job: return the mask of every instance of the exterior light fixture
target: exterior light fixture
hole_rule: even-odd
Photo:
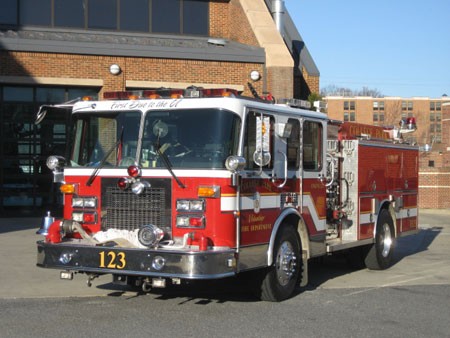
[[[251,80],[256,81],[260,80],[261,78],[261,76],[259,72],[255,70],[253,70],[252,72],[251,70],[250,76]]]
[[[111,66],[110,64],[109,70],[112,75],[116,75],[120,74],[121,70],[120,66],[116,64],[112,64]]]

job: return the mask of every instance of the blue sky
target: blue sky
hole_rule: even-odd
[[[437,98],[444,94],[450,95],[450,0],[430,0],[426,1],[412,0],[380,0],[376,1],[358,0],[285,0],[286,6],[321,73],[320,82],[322,87],[329,85],[359,89],[365,86],[379,91],[386,96],[414,97],[421,96]]]

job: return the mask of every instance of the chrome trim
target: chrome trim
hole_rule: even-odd
[[[73,271],[105,274],[106,273],[126,275],[163,277],[193,279],[213,279],[236,275],[235,264],[230,266],[229,262],[235,260],[235,250],[227,248],[207,251],[158,250],[136,249],[85,245],[70,243],[53,244],[38,240],[37,245],[38,252],[37,257],[37,266],[41,267]],[[106,252],[123,253],[126,260],[126,265],[124,269],[104,268],[99,267],[99,255],[101,251]],[[156,257],[166,263],[160,270],[155,269],[153,262]],[[65,265],[60,261],[61,256],[72,258]],[[104,263],[108,265],[110,261]]]

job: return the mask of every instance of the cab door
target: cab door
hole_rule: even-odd
[[[309,118],[304,117],[301,122],[301,178],[302,182],[301,187],[301,210],[303,218],[307,226],[310,238],[312,242],[324,243],[326,232],[326,187],[325,183],[326,165],[326,132],[326,121]]]

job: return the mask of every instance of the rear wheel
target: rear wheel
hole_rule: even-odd
[[[365,259],[365,263],[366,267],[372,270],[382,270],[388,268],[391,264],[392,261],[395,243],[395,236],[393,220],[387,209],[382,209],[378,218],[376,229],[375,242],[370,248]]]
[[[301,254],[301,244],[297,231],[291,226],[283,226],[277,235],[275,242],[273,254],[273,264],[266,271],[261,284],[261,299],[268,301],[281,301],[290,297],[299,283],[303,264]]]

